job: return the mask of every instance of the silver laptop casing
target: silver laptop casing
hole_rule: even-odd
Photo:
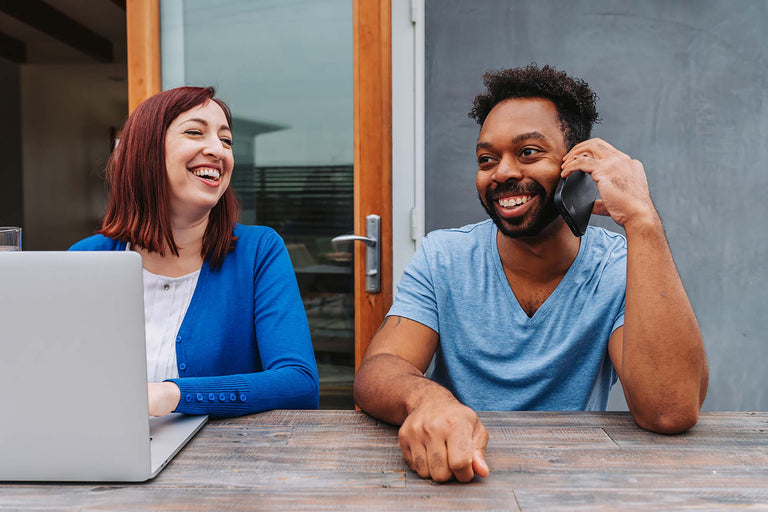
[[[208,417],[175,415],[154,420],[161,428],[153,434],[151,454],[147,390],[142,271],[140,255],[130,251],[110,252],[0,252],[0,448],[0,481],[144,481],[154,476],[201,427]],[[163,440],[169,434],[176,438]]]

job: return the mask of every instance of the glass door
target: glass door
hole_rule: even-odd
[[[353,408],[352,385],[356,364],[391,300],[391,257],[383,250],[382,291],[375,297],[364,292],[364,249],[350,242],[334,243],[331,239],[342,234],[365,234],[364,216],[371,213],[383,216],[383,249],[388,248],[388,213],[377,206],[386,203],[392,189],[361,194],[365,179],[358,181],[368,145],[358,133],[372,112],[361,105],[371,95],[370,86],[355,85],[361,55],[360,42],[355,37],[361,23],[372,23],[386,33],[388,18],[370,2],[346,0],[161,0],[159,5],[162,90],[184,85],[215,86],[218,96],[230,105],[233,115],[235,170],[232,183],[243,205],[242,223],[272,226],[284,239],[291,257],[309,321],[319,369],[321,408]],[[378,148],[386,158],[377,158],[369,177],[388,173],[388,147]],[[386,82],[383,91],[371,94],[386,96]],[[129,49],[132,22],[129,15]]]

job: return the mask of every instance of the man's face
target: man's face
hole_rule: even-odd
[[[507,99],[494,107],[486,118],[478,137],[477,152],[478,169],[476,185],[481,203],[502,234],[512,238],[536,236],[560,216],[554,203],[554,192],[560,176],[562,159],[566,152],[564,139],[556,107],[551,101],[539,98]]]

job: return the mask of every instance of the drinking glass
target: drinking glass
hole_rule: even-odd
[[[22,247],[22,228],[18,227],[0,227],[0,252],[5,251],[21,251]]]

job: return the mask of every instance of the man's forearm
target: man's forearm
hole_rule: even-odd
[[[639,425],[654,431],[671,432],[686,430],[695,424],[699,409],[706,393],[708,370],[700,331],[693,311],[673,261],[660,219],[655,213],[651,217],[635,224],[624,225],[628,242],[627,285],[625,323],[622,350],[622,382],[630,409]]]
[[[456,400],[447,389],[428,379],[414,366],[400,357],[388,354],[379,354],[364,360],[355,378],[354,387],[355,402],[366,412],[391,424],[401,425],[410,412],[424,400],[437,399]]]

